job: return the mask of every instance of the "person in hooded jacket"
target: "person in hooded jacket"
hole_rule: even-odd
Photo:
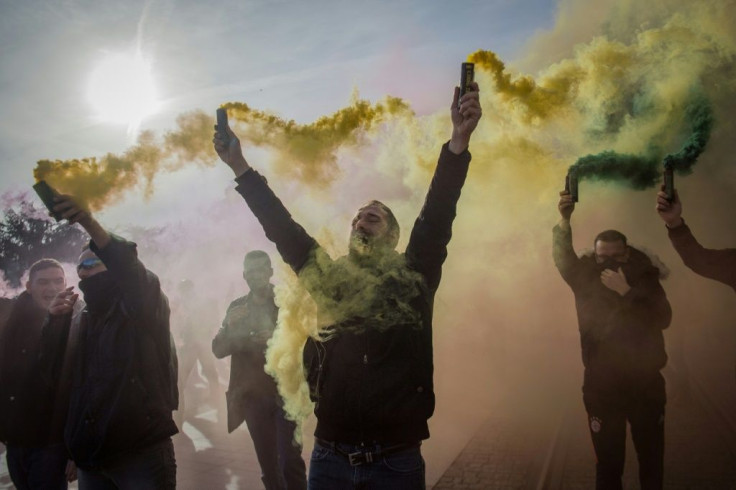
[[[575,296],[584,368],[583,397],[596,456],[596,490],[621,489],[625,456],[626,422],[630,424],[631,432],[639,463],[639,479],[643,490],[662,489],[663,481],[665,383],[660,371],[667,361],[662,330],[670,326],[671,308],[660,282],[660,271],[646,254],[628,245],[626,237],[616,230],[607,230],[597,235],[594,241],[594,254],[578,257],[573,250],[570,220],[574,207],[570,193],[563,191],[558,206],[562,219],[553,229],[553,254],[555,263],[562,277],[571,288]]]
[[[178,432],[171,413],[177,407],[176,357],[169,328],[169,306],[156,275],[146,269],[137,256],[136,245],[106,231],[90,213],[69,196],[57,196],[54,209],[71,223],[79,223],[91,236],[89,247],[80,255],[77,269],[86,306],[80,317],[77,348],[71,363],[71,387],[68,413],[64,434],[65,443],[78,468],[79,490],[117,489],[126,490],[174,489],[176,485],[176,464],[171,436]],[[53,380],[65,361],[65,348],[71,324],[70,315],[79,295],[70,287],[59,293],[50,305],[48,321],[42,331],[42,357],[48,377]]]

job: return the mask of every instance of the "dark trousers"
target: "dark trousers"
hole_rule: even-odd
[[[173,444],[170,438],[161,442],[122,456],[111,461],[94,470],[88,470],[78,469],[79,490],[172,490],[176,488],[176,465]]]
[[[294,442],[295,423],[286,419],[280,400],[277,396],[251,396],[244,399],[244,410],[246,423],[253,441],[262,474],[262,480],[267,490],[303,490],[307,489],[306,480],[306,467],[301,455],[301,447]]]
[[[59,443],[40,448],[24,448],[8,445],[6,453],[7,465],[12,482],[18,490],[56,490],[68,488],[65,473],[68,457],[67,452],[63,443]]]
[[[639,467],[639,479],[642,490],[661,490],[663,486],[664,430],[664,401],[662,397],[644,397],[606,400],[586,392],[585,403],[588,414],[588,425],[597,458],[596,471],[596,490],[621,490],[625,457],[626,435],[626,422],[630,424],[632,438],[637,455]]]
[[[309,490],[425,490],[425,464],[418,446],[377,458],[373,462],[352,466],[345,455],[330,447],[325,447],[316,441],[310,461]],[[343,444],[336,445],[343,452],[351,453],[357,451],[366,451],[365,447]],[[381,447],[377,446],[373,449],[367,448],[372,452],[379,452]]]

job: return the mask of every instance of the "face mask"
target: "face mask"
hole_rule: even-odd
[[[601,271],[608,269],[615,271],[619,271],[617,270],[625,264],[619,262],[612,258],[607,258],[604,262],[600,263],[596,263]]]
[[[118,288],[112,277],[108,271],[102,271],[79,282],[79,288],[84,294],[84,299],[86,303],[91,311],[98,311],[106,309],[112,302],[118,294]]]

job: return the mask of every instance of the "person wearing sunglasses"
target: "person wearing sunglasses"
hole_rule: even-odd
[[[562,191],[558,206],[562,220],[553,228],[553,258],[561,276],[571,288],[575,297],[584,366],[583,398],[588,417],[589,430],[597,459],[596,470],[596,489],[620,488],[625,458],[626,424],[630,424],[632,437],[638,458],[640,483],[643,490],[662,489],[663,481],[665,383],[660,371],[667,361],[662,330],[669,326],[672,314],[670,305],[660,282],[668,273],[665,267],[637,249],[628,245],[626,236],[615,230],[603,231],[595,237],[593,252],[577,256],[573,248],[570,220],[575,206],[568,191]]]
[[[172,489],[176,487],[176,463],[171,437],[178,432],[171,413],[178,405],[176,357],[170,332],[168,300],[162,291],[158,277],[146,268],[137,257],[136,245],[106,231],[72,196],[56,196],[54,210],[71,224],[79,223],[92,238],[79,257],[77,268],[85,304],[76,334],[76,347],[70,351],[65,348],[70,336],[71,313],[79,295],[70,287],[65,289],[54,298],[49,307],[49,319],[42,332],[42,357],[51,383],[59,383],[57,375],[65,364],[70,366],[72,380],[65,429],[65,441],[68,451],[77,465],[80,490],[93,490],[114,488],[135,490]]]

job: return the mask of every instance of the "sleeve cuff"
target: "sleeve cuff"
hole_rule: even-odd
[[[691,235],[691,231],[683,218],[681,225],[675,228],[666,227],[668,232],[668,236],[671,238],[677,238],[686,236]]]

